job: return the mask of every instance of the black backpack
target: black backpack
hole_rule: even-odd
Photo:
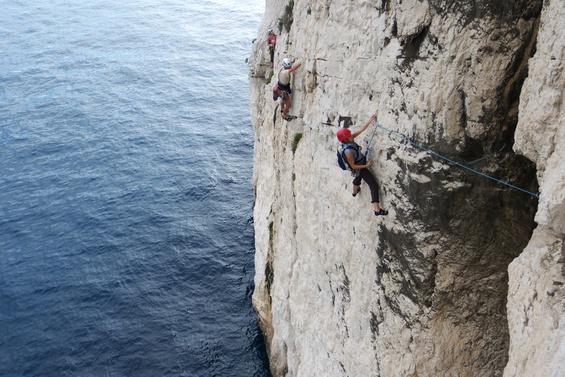
[[[341,145],[337,152],[337,163],[339,167],[343,170],[352,170],[348,163],[346,158],[345,153],[348,149],[352,150],[355,154],[354,160],[356,160],[359,152],[358,152],[357,148],[354,147],[354,144],[341,144]]]

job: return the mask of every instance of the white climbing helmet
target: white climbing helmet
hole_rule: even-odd
[[[290,59],[288,58],[284,58],[282,61],[282,66],[286,68],[291,67],[292,64]]]
[[[270,35],[273,31],[274,30],[270,28],[269,30],[268,28],[267,34]]]

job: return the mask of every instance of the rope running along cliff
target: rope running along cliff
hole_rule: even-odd
[[[434,151],[416,143],[410,139],[398,133],[388,129],[382,126],[375,121],[376,126],[380,128],[397,137],[424,151],[459,167],[494,181],[538,198],[541,196],[537,193],[532,192],[516,186],[510,183],[506,182],[485,174],[469,167],[463,164],[453,160]],[[366,155],[367,155],[374,135],[377,129],[376,127],[374,132],[367,147]]]

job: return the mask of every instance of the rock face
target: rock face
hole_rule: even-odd
[[[564,177],[564,116],[562,108],[565,3],[553,0],[384,0],[380,1],[312,0],[267,0],[265,15],[250,60],[252,117],[255,131],[254,184],[256,199],[254,211],[256,243],[254,304],[267,344],[273,376],[558,376],[565,357],[563,240],[565,232]],[[356,128],[378,110],[380,127],[376,132],[368,157],[377,161],[371,169],[380,183],[381,205],[390,211],[388,217],[374,217],[367,186],[353,199],[350,175],[336,167],[337,129],[344,126]],[[281,61],[286,55],[303,63],[293,74],[292,122],[283,120],[271,93]],[[273,80],[265,41],[268,27],[278,32]],[[355,141],[366,147],[376,126],[372,126]],[[437,154],[481,172],[483,176],[439,158]],[[413,145],[410,141],[437,153],[433,155]]]
[[[510,333],[510,359],[505,370],[506,376],[561,376],[565,375],[565,199],[565,109],[562,104],[565,85],[564,57],[565,49],[565,32],[562,21],[565,17],[565,6],[563,2],[545,1],[537,41],[537,50],[529,63],[529,74],[525,81],[520,97],[519,119],[514,150],[530,158],[537,165],[541,196],[535,219],[538,224],[526,249],[509,266],[510,279],[508,299],[508,317]]]

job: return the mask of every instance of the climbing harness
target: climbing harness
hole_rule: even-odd
[[[509,183],[490,176],[478,171],[471,168],[463,164],[453,160],[438,153],[414,142],[413,140],[407,138],[400,134],[386,128],[377,123],[375,129],[380,128],[384,130],[389,133],[389,136],[393,135],[411,144],[416,147],[421,149],[437,157],[462,168],[484,177],[490,179],[494,181],[538,198],[541,196],[537,193],[532,192],[516,186]],[[492,155],[489,155],[484,158],[470,162],[469,164],[475,163]],[[366,153],[370,147],[368,145]],[[495,152],[497,153],[501,151]]]

